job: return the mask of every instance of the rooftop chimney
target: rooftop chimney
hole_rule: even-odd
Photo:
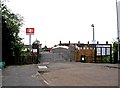
[[[106,41],[106,44],[108,44],[108,41]]]
[[[99,44],[99,41],[97,41],[97,44]]]
[[[89,45],[89,40],[88,43]]]
[[[70,45],[70,40],[69,43]]]
[[[78,41],[78,45],[80,45],[80,41]]]
[[[60,44],[61,46],[61,42],[60,40]]]

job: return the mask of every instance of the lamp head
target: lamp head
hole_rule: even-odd
[[[91,27],[94,27],[94,24],[92,24]]]

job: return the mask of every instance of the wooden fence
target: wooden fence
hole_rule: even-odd
[[[19,57],[14,56],[10,59],[9,60],[8,65],[19,65],[32,64],[37,64],[38,62],[38,60],[37,56],[17,56]]]
[[[75,61],[80,62],[82,62],[82,57],[86,58],[85,59],[85,62],[94,62],[94,60],[95,56],[94,58],[95,50],[93,48],[87,47],[82,48],[84,47],[79,47],[82,49],[76,50],[75,55]]]

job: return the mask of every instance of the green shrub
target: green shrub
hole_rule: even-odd
[[[29,51],[22,51],[21,56],[31,56],[31,52]]]
[[[110,57],[102,57],[102,62],[105,63],[110,63]]]

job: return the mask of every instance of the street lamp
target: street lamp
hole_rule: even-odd
[[[119,34],[120,36],[119,31],[119,23],[118,14],[119,16],[118,11],[118,5],[117,4],[118,4],[117,0],[116,0],[116,7],[117,19],[117,28],[118,38],[117,36],[118,42],[118,63],[120,61],[119,52],[120,54],[119,49]]]
[[[94,24],[92,24],[91,27],[93,27],[93,40],[92,41],[94,45],[95,43],[95,37],[94,28]]]

